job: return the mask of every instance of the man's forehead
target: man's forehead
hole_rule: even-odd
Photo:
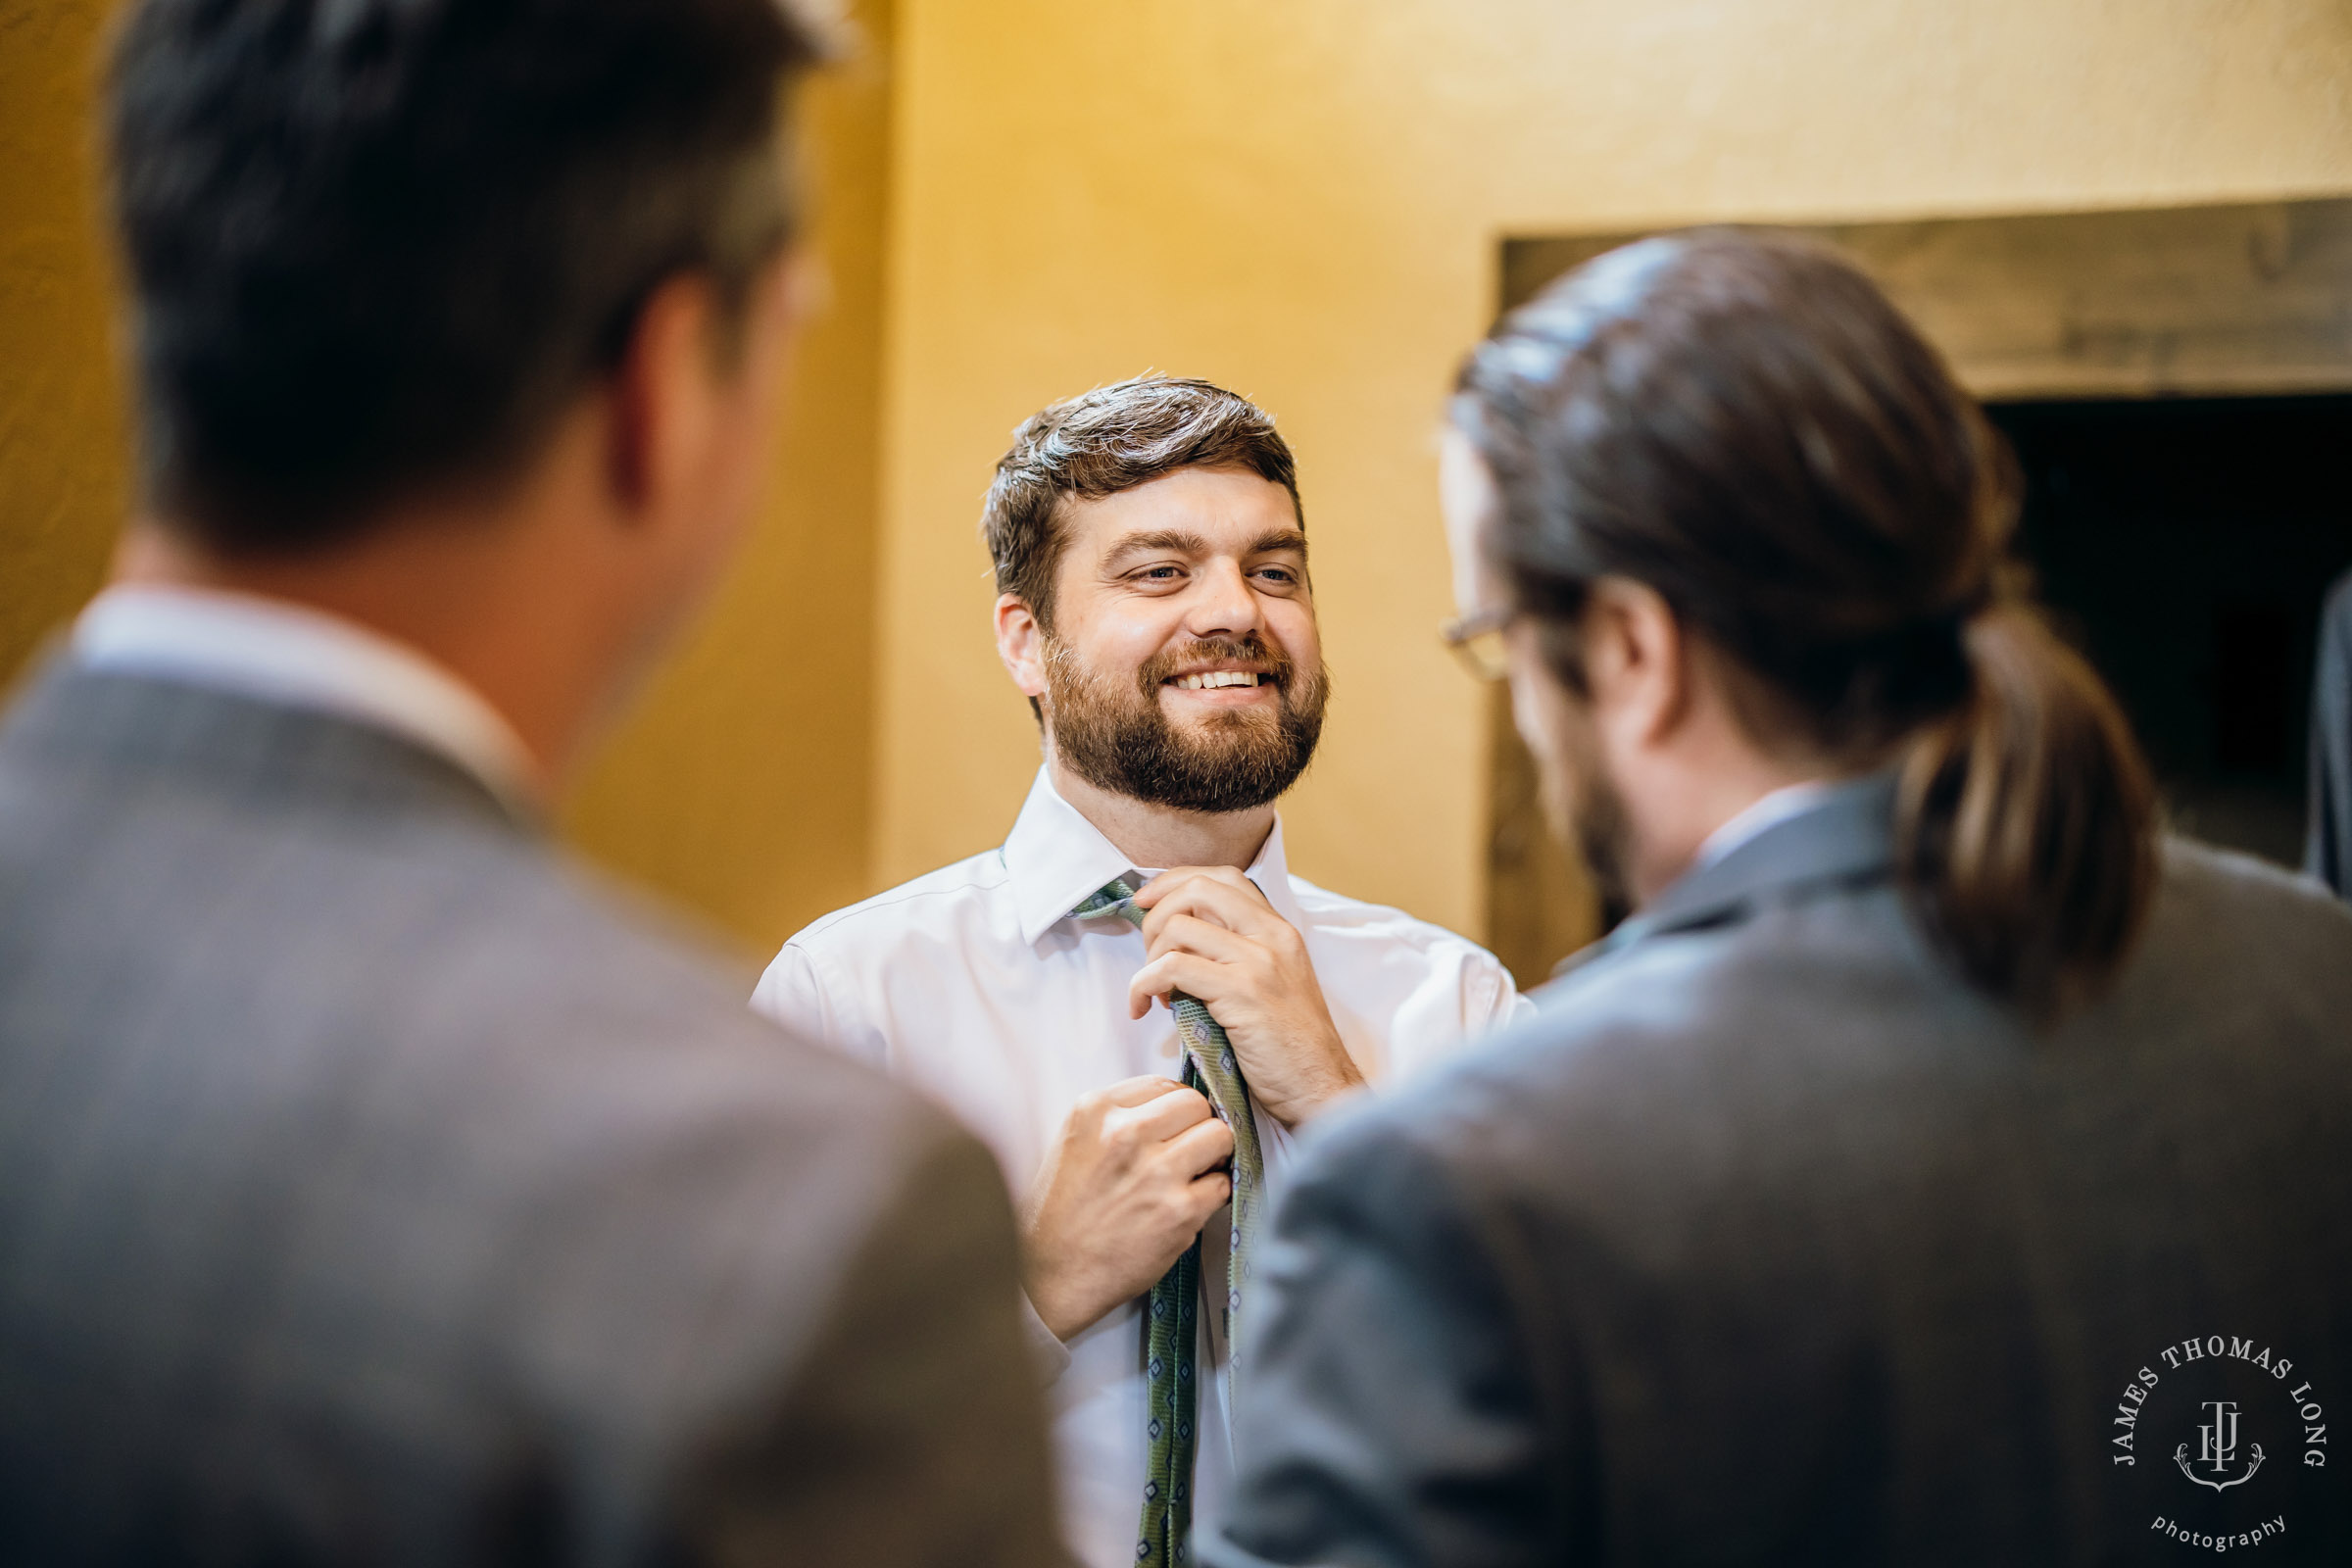
[[[1291,493],[1283,486],[1247,469],[1183,469],[1109,496],[1065,502],[1063,520],[1074,542],[1102,553],[1138,549],[1163,548],[1213,553],[1305,548],[1305,538]]]

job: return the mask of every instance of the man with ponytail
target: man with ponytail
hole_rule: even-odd
[[[2173,1463],[2205,1399],[2160,1348],[2226,1326],[2294,1345],[2295,1380],[2352,1385],[2352,914],[2285,873],[2164,836],[2146,765],[2099,677],[2045,626],[2010,551],[2018,490],[2007,452],[1931,348],[1864,276],[1831,253],[1788,238],[1726,229],[1649,239],[1591,262],[1504,319],[1462,368],[1444,456],[1444,491],[1463,615],[1448,634],[1511,682],[1514,714],[1541,766],[1546,811],[1630,917],[1539,995],[1536,1020],[1319,1130],[1260,1253],[1266,1313],[1237,1421],[1238,1500],[1202,1558],[1220,1568],[1275,1563],[2136,1561],[2150,1517],[2243,1506],[2285,1518],[2273,1559],[2343,1561],[2352,1544],[2346,1491],[2263,1381],[2243,1418],[2273,1458],[2255,1485],[2202,1494]]]

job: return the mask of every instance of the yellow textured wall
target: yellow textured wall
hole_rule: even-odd
[[[808,331],[795,371],[772,497],[720,601],[571,797],[564,826],[593,855],[693,906],[760,952],[866,884],[872,709],[871,646],[883,218],[888,127],[888,6],[853,7],[866,42],[862,57],[822,76],[805,96],[805,167],[814,220],[811,239],[831,277],[830,303]],[[63,625],[97,585],[129,499],[128,441],[89,122],[105,0],[0,0],[0,679],[14,673],[41,639]]]
[[[128,497],[128,444],[112,333],[107,254],[96,210],[94,137],[88,123],[96,46],[107,6],[103,0],[0,0],[0,680],[11,678],[28,653],[68,618],[98,583]]]
[[[1717,219],[1818,220],[2140,205],[2352,190],[2352,9],[2338,0],[905,0],[900,16],[887,396],[875,882],[910,875],[1001,838],[1035,761],[1034,729],[989,650],[986,562],[972,529],[990,465],[1015,420],[1049,399],[1152,367],[1214,378],[1264,401],[1297,446],[1337,696],[1322,757],[1287,809],[1294,863],[1307,876],[1474,931],[1479,923],[1485,707],[1433,638],[1449,605],[1435,509],[1433,429],[1455,359],[1491,317],[1500,236]]]

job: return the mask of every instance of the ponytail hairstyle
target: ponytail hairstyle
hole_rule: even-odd
[[[2148,770],[2113,699],[2087,664],[2045,627],[2010,556],[2019,489],[2009,451],[1929,346],[1865,275],[1825,247],[1759,231],[1715,229],[1649,239],[1595,258],[1506,318],[1462,367],[1450,416],[1488,466],[1499,500],[1480,544],[1521,612],[1537,623],[1551,671],[1573,691],[1586,690],[1576,630],[1592,584],[1603,575],[1636,579],[1657,592],[1687,628],[1727,657],[1731,707],[1753,741],[1849,770],[1898,768],[1897,870],[1913,907],[1940,950],[1974,987],[2042,1018],[2095,993],[2125,957],[2156,886],[2155,801]]]

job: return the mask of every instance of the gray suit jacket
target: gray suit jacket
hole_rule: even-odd
[[[995,1165],[981,1148],[897,1087],[751,1018],[740,980],[662,923],[571,870],[453,764],[370,727],[170,682],[51,668],[0,728],[0,1562],[1029,1563],[1054,1558],[1042,1419],[1018,1328],[1012,1227]]]
[[[1454,1064],[1319,1130],[1279,1211],[1260,1299],[1271,1308],[1243,1348],[1239,1497],[1212,1565],[2180,1561],[2180,1535],[2260,1539],[2262,1562],[2347,1560],[2346,1454],[2328,1443],[2326,1411],[2352,1406],[2352,915],[2309,885],[2247,860],[2174,843],[2146,939],[2111,996],[2043,1038],[1959,982],[1926,946],[1889,875],[1889,789],[1879,780],[1844,789],[1689,877],[1539,998],[1539,1018]],[[2198,1465],[2210,1402],[2229,1404],[2223,1465]]]

